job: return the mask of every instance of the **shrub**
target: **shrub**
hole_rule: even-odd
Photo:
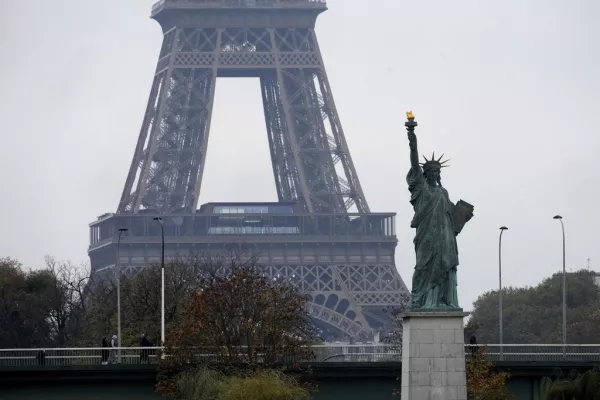
[[[308,400],[310,397],[307,391],[298,385],[296,380],[277,371],[264,371],[248,377],[232,377],[222,386],[218,400]]]
[[[227,381],[227,377],[220,372],[203,367],[199,369],[185,372],[179,375],[177,381],[177,390],[178,388],[180,398],[184,400],[218,400],[220,391],[223,385]]]
[[[182,400],[306,400],[310,398],[308,391],[300,386],[295,378],[278,371],[265,371],[228,376],[221,372],[204,367],[184,372],[178,375],[176,379],[177,392],[176,397]]]

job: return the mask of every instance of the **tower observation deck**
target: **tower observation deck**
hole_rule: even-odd
[[[253,8],[261,9],[268,8],[290,9],[294,10],[303,9],[319,9],[322,11],[326,10],[326,0],[160,0],[153,5],[152,12],[153,17],[164,10],[171,9],[175,10],[182,9],[219,9],[223,8],[227,9],[238,8],[247,10]]]
[[[410,294],[395,267],[394,252],[396,243],[394,213],[374,213],[370,211],[356,172],[332,94],[314,28],[318,15],[328,8],[324,0],[161,0],[153,6],[151,15],[161,26],[164,34],[148,102],[131,165],[116,213],[104,214],[91,224],[89,253],[93,271],[109,271],[116,265],[117,257],[123,273],[131,273],[160,260],[161,229],[154,216],[163,218],[166,260],[191,252],[217,253],[234,248],[257,257],[260,267],[273,278],[299,286],[311,296],[311,316],[331,341],[350,337],[362,341],[371,340],[377,331],[384,331],[393,325],[382,309],[387,306],[404,307]],[[209,203],[197,208],[208,145],[216,79],[222,77],[254,77],[260,80],[265,121],[278,199],[277,203]],[[119,228],[129,229],[121,238],[118,256],[116,252]]]

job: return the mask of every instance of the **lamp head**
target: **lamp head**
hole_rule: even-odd
[[[560,220],[562,220],[562,216],[558,215],[557,215],[553,217],[553,219]]]
[[[119,228],[119,232],[126,232],[129,230],[126,228]]]
[[[499,228],[501,229],[499,230],[504,231],[509,229],[505,226],[503,226]]]

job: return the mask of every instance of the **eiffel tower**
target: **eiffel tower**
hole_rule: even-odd
[[[297,285],[310,294],[312,318],[328,339],[368,341],[392,325],[382,308],[390,306],[405,307],[409,292],[395,268],[394,253],[397,242],[394,213],[374,213],[370,211],[353,164],[333,98],[314,28],[319,14],[327,10],[325,0],[161,0],[153,6],[151,15],[162,27],[164,37],[139,137],[125,185],[116,213],[104,214],[91,224],[89,255],[93,271],[112,270],[118,259],[121,270],[131,273],[161,258],[161,228],[154,218],[162,217],[166,259],[188,252],[217,252],[234,247],[257,256],[260,265],[270,277]],[[260,82],[274,177],[279,201],[275,203],[209,203],[197,208],[207,151],[217,77],[257,77]],[[119,228],[128,228],[126,235],[119,237]]]

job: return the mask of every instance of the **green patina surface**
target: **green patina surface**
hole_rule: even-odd
[[[462,201],[455,205],[450,199],[447,190],[442,186],[440,171],[444,166],[441,157],[436,160],[434,155],[422,164],[419,163],[417,140],[415,132],[416,122],[412,113],[406,125],[409,140],[411,167],[407,177],[408,188],[411,194],[411,201],[414,211],[411,227],[417,229],[414,241],[416,256],[416,264],[412,280],[411,311],[455,311],[460,309],[457,292],[457,281],[458,251],[456,237],[461,231],[465,223],[472,218],[472,206]]]

